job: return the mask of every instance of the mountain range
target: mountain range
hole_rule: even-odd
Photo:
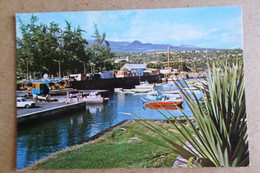
[[[165,44],[157,44],[147,43],[143,43],[137,40],[136,40],[132,42],[122,41],[108,41],[112,52],[148,52],[163,51],[167,51],[169,46],[171,51],[180,51],[197,50],[204,50],[208,49],[209,50],[214,50],[210,48],[204,48],[191,45],[182,45],[176,46]],[[93,40],[88,40],[89,44],[89,45],[93,44]]]

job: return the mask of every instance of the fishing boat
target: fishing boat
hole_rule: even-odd
[[[96,103],[103,103],[103,102],[108,100],[108,98],[105,98],[101,96],[101,95],[96,92],[91,92],[89,95],[89,96],[84,97],[83,100],[84,101],[87,103],[95,104]]]

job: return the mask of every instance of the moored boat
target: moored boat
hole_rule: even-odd
[[[147,93],[153,91],[153,89],[135,89],[131,90],[134,91],[136,93]]]
[[[107,98],[105,98],[101,96],[101,95],[96,92],[91,92],[89,95],[89,96],[83,98],[83,102],[84,101],[87,103],[102,103],[107,100],[109,99]]]
[[[154,89],[155,87],[155,85],[154,84],[150,84],[147,82],[140,82],[140,85],[136,85],[135,88],[138,89]]]
[[[145,102],[145,106],[173,106],[178,105],[176,106],[182,105],[183,101],[182,99],[167,99],[169,100],[159,101],[154,101],[146,103]]]
[[[183,102],[183,99],[181,95],[179,94],[170,94],[166,95],[161,95],[156,97],[156,101],[153,101],[145,103],[145,106],[181,106]]]
[[[146,106],[145,107],[145,108],[152,109],[163,109],[172,110],[176,110],[180,108],[177,106],[171,106],[173,105],[167,106],[162,106],[158,105],[160,106],[148,105]]]
[[[195,84],[197,82],[195,81],[191,81],[187,82],[187,84]]]

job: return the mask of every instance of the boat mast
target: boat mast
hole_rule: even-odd
[[[170,51],[170,47],[168,45],[168,70],[169,68],[169,57]]]

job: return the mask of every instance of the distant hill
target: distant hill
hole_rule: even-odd
[[[146,52],[163,51],[167,51],[169,45],[170,49],[171,50],[175,51],[194,50],[206,50],[206,49],[210,50],[214,50],[216,49],[207,48],[203,48],[191,45],[183,45],[177,46],[162,44],[143,43],[137,40],[136,40],[132,42],[122,41],[117,42],[115,41],[109,41],[112,52]],[[89,45],[93,44],[93,40],[88,40],[89,44]]]

